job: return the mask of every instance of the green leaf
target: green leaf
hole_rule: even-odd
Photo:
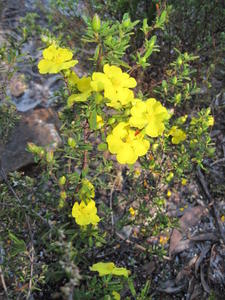
[[[91,92],[89,91],[84,92],[79,94],[73,94],[70,96],[69,97],[67,101],[67,104],[69,108],[72,107],[75,102],[84,102],[88,100],[86,99],[90,96]]]
[[[105,151],[109,148],[108,147],[106,143],[100,143],[97,148],[99,152],[100,151]]]
[[[128,280],[128,285],[130,290],[133,297],[135,298],[136,294],[136,292],[133,282],[133,280],[131,279]]]
[[[93,111],[92,110],[90,114],[89,121],[90,129],[92,130],[96,130],[97,128],[97,113],[95,108]]]
[[[13,233],[9,232],[9,237],[10,239],[13,243],[13,247],[11,253],[12,256],[16,256],[18,254],[26,251],[26,244],[23,240],[16,237]]]

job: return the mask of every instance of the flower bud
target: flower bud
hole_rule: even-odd
[[[60,199],[65,200],[66,200],[67,196],[66,192],[65,191],[61,191],[60,194]]]
[[[50,163],[52,162],[54,158],[54,154],[53,151],[48,151],[46,154],[46,160],[49,164]]]
[[[92,28],[96,33],[99,32],[101,26],[101,22],[99,17],[98,14],[95,14],[92,20]]]
[[[122,23],[122,24],[124,28],[128,28],[129,27],[131,23],[130,18],[125,19]]]
[[[181,57],[178,57],[177,61],[177,65],[180,66],[181,66],[183,62]]]
[[[95,97],[96,104],[100,104],[102,102],[103,98],[103,96],[99,93],[97,93]]]
[[[172,82],[175,86],[177,83],[177,77],[175,75],[172,80]]]
[[[176,103],[180,103],[181,101],[181,93],[177,94],[175,96],[175,101]]]
[[[66,177],[64,176],[62,176],[60,177],[58,182],[60,183],[58,184],[62,186],[65,185],[66,181]]]
[[[68,144],[71,148],[75,148],[76,146],[76,141],[72,138],[70,138],[72,137],[68,138]]]
[[[114,124],[116,120],[115,118],[111,117],[110,119],[109,117],[108,124],[110,125]]]

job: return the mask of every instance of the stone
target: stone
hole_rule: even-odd
[[[24,94],[24,93],[27,88],[27,86],[25,82],[25,78],[23,74],[14,74],[10,81],[10,89],[11,95],[15,97],[19,97]]]
[[[33,163],[34,163],[34,159],[32,154],[27,151],[27,143],[30,142],[35,144],[38,146],[42,146],[46,148],[46,150],[54,150],[62,144],[58,129],[60,125],[58,117],[56,112],[49,108],[39,108],[34,110],[23,113],[19,113],[21,118],[10,134],[7,143],[4,145],[0,143],[0,158],[1,166],[4,170],[6,174],[11,171],[14,171]]]

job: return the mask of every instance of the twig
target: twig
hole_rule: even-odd
[[[71,94],[71,89],[70,91],[68,80],[64,74],[62,72],[62,74],[64,81],[64,82],[66,86],[66,88],[70,97]]]
[[[125,238],[123,235],[117,232],[115,232],[116,236],[117,236],[122,240],[126,242],[127,244],[131,244],[135,246],[133,247],[139,250],[146,252],[148,252],[148,249],[144,247],[139,244],[137,244],[137,243]],[[167,256],[163,256],[163,257],[165,260],[169,260],[170,262],[171,258]],[[156,255],[151,255],[154,257],[159,257]]]
[[[219,159],[210,164],[210,168],[211,167],[221,162],[225,162],[225,158],[220,158],[222,159]]]
[[[88,142],[89,130],[88,131],[89,127],[87,119],[84,126],[84,143],[86,144]],[[83,161],[82,170],[85,170],[87,168],[88,164],[88,150],[85,150],[84,153]]]
[[[225,236],[223,226],[220,220],[219,214],[217,208],[213,199],[212,198],[210,193],[206,182],[203,174],[200,169],[200,167],[197,167],[197,174],[202,187],[211,205],[212,202],[213,211],[216,223],[220,233],[222,239],[225,244]]]
[[[34,247],[33,232],[32,232],[30,223],[29,218],[26,214],[26,221],[28,226],[29,234],[31,242],[31,246],[29,255],[30,263],[30,277],[27,298],[25,299],[29,300],[31,295],[32,287],[33,278],[34,266],[34,256],[35,252]]]
[[[2,284],[5,294],[7,298],[8,299],[9,299],[8,294],[7,286],[6,285],[3,272],[0,264],[0,276]]]
[[[115,187],[116,181],[117,181],[117,177],[116,177],[113,183],[112,187],[110,191],[110,195],[109,202],[111,213],[111,218],[112,230],[113,232],[114,224],[114,217],[113,213],[112,200]]]

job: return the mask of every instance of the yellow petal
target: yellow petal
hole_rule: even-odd
[[[95,271],[99,273],[99,276],[103,276],[105,275],[112,274],[112,271],[115,266],[114,263],[110,262],[109,263],[99,262],[100,263],[93,264],[90,268],[91,271]]]
[[[48,60],[52,60],[56,55],[57,51],[56,47],[53,45],[50,46],[43,51],[43,55],[44,59]]]
[[[70,50],[63,48],[59,48],[58,51],[58,53],[57,53],[59,57],[62,61],[68,61],[72,59],[73,55],[73,54]]]
[[[118,153],[119,150],[120,152],[121,147],[123,147],[124,142],[116,136],[112,134],[108,135],[108,136],[106,140],[108,144],[108,148],[111,153],[114,154]]]
[[[135,152],[132,147],[128,144],[124,143],[124,145],[120,150],[117,155],[117,159],[120,164],[133,164],[137,161],[138,157],[139,156],[135,154]]]
[[[134,150],[136,155],[141,156],[142,156],[146,154],[150,146],[150,143],[146,140],[135,140],[132,142],[132,146]]]
[[[91,78],[89,77],[84,77],[80,79],[77,84],[77,87],[80,92],[84,92],[91,89],[90,82],[91,84]]]

